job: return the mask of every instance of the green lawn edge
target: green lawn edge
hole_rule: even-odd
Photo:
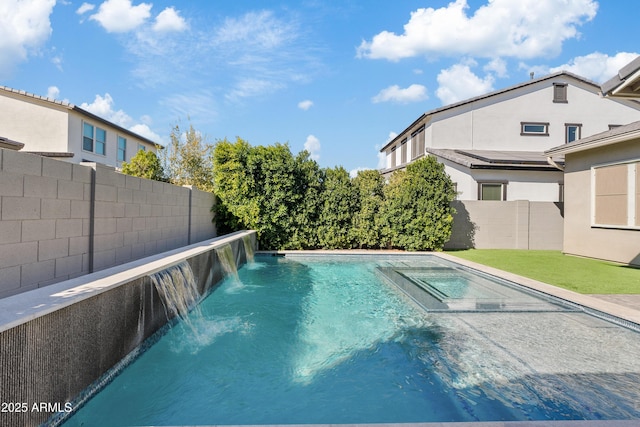
[[[474,262],[506,271],[583,294],[640,294],[640,269],[626,265],[611,262],[565,255],[561,251],[543,250],[474,249],[467,250],[446,251],[448,254]]]

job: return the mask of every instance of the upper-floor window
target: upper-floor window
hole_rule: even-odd
[[[553,85],[554,89],[553,94],[553,102],[556,103],[566,103],[568,102],[567,97],[567,89],[568,85],[565,83],[554,83]]]
[[[142,144],[138,144],[138,151],[146,151],[146,147],[143,145]]]
[[[424,154],[425,150],[425,127],[423,126],[411,135],[412,145],[412,160]]]
[[[549,126],[549,123],[535,122],[521,122],[521,135],[531,135],[548,136],[549,134],[548,130]]]
[[[106,130],[96,127],[88,123],[84,122],[83,125],[83,141],[82,146],[83,150],[91,152],[95,152],[96,154],[105,155],[106,153]]]
[[[568,143],[576,140],[581,138],[581,128],[582,124],[572,123],[566,123],[565,126],[565,143]]]
[[[126,159],[126,142],[127,144],[126,138],[122,137],[123,136],[118,136],[117,151],[117,161],[120,162],[124,162]]]
[[[401,143],[400,147],[401,153],[401,164],[405,164],[407,161],[407,139],[404,139]]]
[[[397,146],[393,146],[391,149],[391,162],[390,167],[395,167],[396,165],[396,154]]]

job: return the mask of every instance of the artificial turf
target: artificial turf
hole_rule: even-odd
[[[535,250],[471,249],[467,250],[447,252],[451,255],[530,278],[536,280],[584,294],[640,294],[640,269],[621,264],[605,261],[576,257],[563,254],[559,251]]]

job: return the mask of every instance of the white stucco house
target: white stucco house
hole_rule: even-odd
[[[527,81],[520,84],[426,112],[380,150],[386,155],[386,167],[381,172],[386,176],[425,155],[435,155],[456,184],[459,200],[482,200],[562,202],[564,198],[563,158],[559,155],[550,160],[544,151],[640,119],[640,103],[631,99],[615,99],[603,97],[599,85],[585,78],[563,71]]]
[[[0,85],[0,142],[3,148],[18,150],[75,163],[86,161],[117,167],[124,161],[129,161],[140,149],[156,151],[157,143],[89,112],[71,103],[59,101],[6,87]]]

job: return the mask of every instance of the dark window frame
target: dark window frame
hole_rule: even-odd
[[[571,142],[575,140],[581,139],[581,132],[582,124],[580,123],[565,123],[565,143],[567,143]],[[569,128],[572,127],[577,127],[577,134],[575,139],[570,141],[569,138]]]
[[[532,122],[520,122],[520,136],[549,136],[549,122],[536,122],[530,121]],[[544,132],[539,132],[525,131],[526,126],[544,126]]]
[[[486,181],[477,181],[478,186],[478,190],[477,199],[479,200],[486,200],[482,197],[483,195],[483,185],[501,185],[501,197],[502,197],[499,201],[507,201],[507,191],[508,181],[488,180]],[[485,199],[488,201],[498,201],[492,199]]]
[[[568,83],[553,83],[553,103],[568,103],[568,98],[567,94],[568,90]]]

